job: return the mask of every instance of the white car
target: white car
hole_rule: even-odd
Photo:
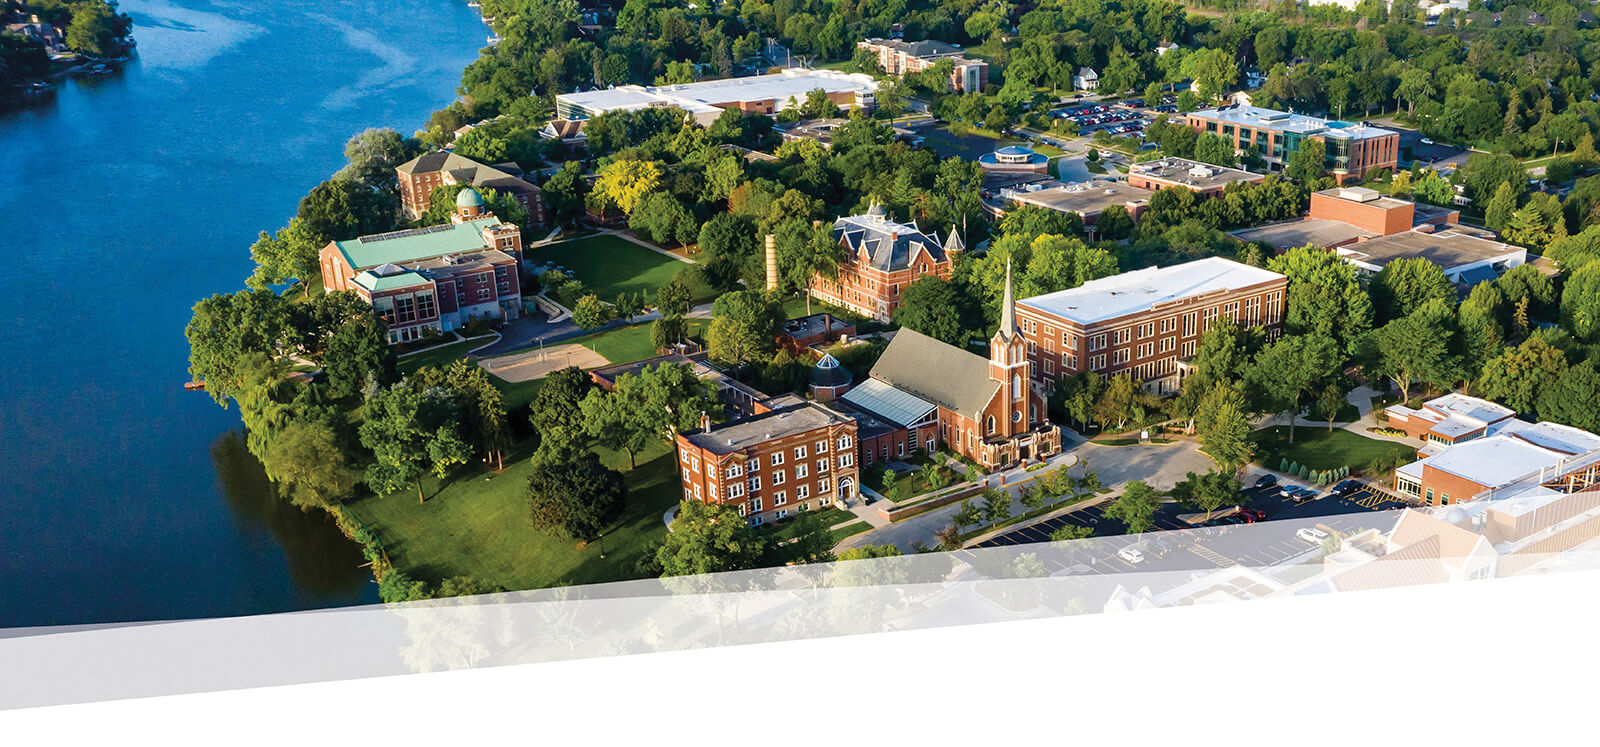
[[[1296,536],[1300,539],[1309,543],[1319,545],[1329,537],[1328,533],[1319,529],[1308,527],[1304,527],[1296,531]]]
[[[1133,547],[1127,547],[1117,551],[1117,557],[1131,564],[1138,564],[1142,562],[1144,557],[1141,551]]]

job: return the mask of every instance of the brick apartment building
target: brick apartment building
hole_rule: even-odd
[[[1154,394],[1165,395],[1178,391],[1188,361],[1195,354],[1201,335],[1220,318],[1231,318],[1243,327],[1265,327],[1274,337],[1282,328],[1287,280],[1283,275],[1215,256],[1165,268],[1153,267],[1092,281],[1076,288],[1024,299],[1018,303],[1017,317],[1035,380],[1047,388],[1061,378],[1086,370],[1108,376],[1127,372]]]
[[[704,420],[700,429],[678,435],[677,447],[684,499],[735,507],[752,525],[788,518],[791,514],[830,506],[837,500],[855,498],[859,490],[855,419],[822,404],[809,401],[717,427]]]
[[[869,379],[846,392],[837,404],[856,413],[861,425],[862,464],[898,459],[920,451],[933,452],[940,444],[991,471],[1060,453],[1060,429],[1047,420],[1044,393],[1034,384],[1023,336],[1018,329],[1009,268],[999,329],[991,340],[988,359],[906,328],[899,330],[869,373]]]
[[[352,291],[368,303],[389,326],[390,343],[410,342],[433,334],[448,332],[477,318],[510,319],[520,315],[521,295],[518,269],[522,250],[520,229],[485,212],[482,197],[471,188],[457,195],[457,210],[450,224],[359,237],[351,240],[331,242],[320,251],[321,276],[327,292]]]
[[[834,236],[846,250],[835,278],[830,279],[818,273],[810,282],[809,292],[815,298],[884,322],[890,321],[903,289],[919,278],[929,275],[950,278],[953,253],[965,249],[953,229],[948,239],[942,242],[935,236],[926,234],[914,224],[904,224],[893,221],[878,204],[873,204],[865,215],[838,218],[833,229]]]
[[[950,90],[962,92],[981,92],[988,83],[988,65],[984,61],[965,58],[961,46],[930,40],[910,42],[898,39],[870,38],[857,43],[857,47],[877,55],[879,63],[886,73],[897,78],[931,68],[943,59],[952,61],[954,69],[948,83]]]
[[[1274,170],[1281,170],[1306,139],[1318,139],[1325,144],[1325,171],[1340,184],[1360,179],[1367,170],[1374,168],[1396,169],[1398,163],[1399,133],[1371,126],[1243,105],[1230,105],[1188,113],[1182,121],[1199,132],[1216,134],[1233,143],[1238,151],[1254,151]]]
[[[420,156],[396,168],[400,192],[402,210],[409,220],[417,220],[428,210],[432,191],[438,187],[458,184],[490,189],[514,196],[529,212],[528,227],[540,225],[546,221],[547,215],[540,188],[518,176],[521,172],[514,164],[486,165],[449,151],[434,151]],[[511,173],[508,169],[516,170],[517,174]]]

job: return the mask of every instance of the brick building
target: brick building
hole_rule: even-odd
[[[328,292],[353,291],[371,306],[388,325],[391,343],[407,342],[450,331],[477,318],[508,319],[521,315],[519,266],[522,247],[520,229],[485,212],[481,195],[469,188],[457,196],[457,210],[450,224],[359,237],[351,240],[330,242],[319,254],[323,285]]]
[[[926,234],[914,224],[904,224],[893,221],[878,204],[873,204],[865,215],[838,218],[832,233],[846,251],[835,278],[830,279],[818,273],[811,281],[809,291],[814,298],[884,322],[890,321],[903,289],[919,278],[929,275],[948,278],[951,272],[951,254],[964,248],[954,229],[943,243],[935,236]]]
[[[1043,389],[1034,385],[1023,337],[1019,330],[1008,268],[1000,328],[991,340],[988,359],[905,328],[899,330],[869,373],[869,378],[845,393],[840,402],[873,427],[862,429],[862,462],[887,461],[920,451],[933,452],[941,444],[991,470],[1048,457],[1061,451],[1060,429],[1048,421]]]
[[[857,47],[875,53],[884,72],[897,78],[909,73],[919,72],[931,68],[943,60],[950,60],[954,67],[948,82],[949,89],[962,92],[981,92],[988,83],[988,65],[984,61],[965,58],[961,46],[944,42],[929,40],[910,42],[897,39],[871,38],[858,42]]]
[[[542,225],[546,220],[546,212],[540,188],[520,177],[520,171],[514,164],[486,165],[449,151],[434,151],[420,156],[396,168],[400,192],[402,210],[408,219],[417,220],[428,210],[432,191],[438,187],[458,184],[491,189],[515,197],[529,212],[528,226]],[[518,173],[512,173],[507,169],[515,169]]]
[[[1399,133],[1371,126],[1243,105],[1230,105],[1188,113],[1182,121],[1199,132],[1216,134],[1231,142],[1238,151],[1254,151],[1274,170],[1281,170],[1305,140],[1314,139],[1323,141],[1325,171],[1340,183],[1359,180],[1366,171],[1373,168],[1395,169],[1398,163]]]
[[[1163,268],[1153,267],[1092,281],[1076,288],[1024,299],[1018,303],[1017,320],[1026,345],[1034,379],[1047,389],[1058,379],[1086,370],[1108,376],[1127,372],[1154,394],[1176,393],[1188,360],[1195,354],[1201,335],[1224,316],[1246,327],[1265,327],[1274,337],[1282,327],[1287,280],[1282,274],[1215,257]]]
[[[1433,505],[1448,505],[1476,499],[1497,499],[1535,487],[1566,488],[1592,485],[1600,475],[1600,437],[1580,429],[1549,422],[1531,423],[1511,418],[1488,428],[1486,435],[1448,444],[1431,441],[1421,452],[1424,458],[1394,470],[1394,487],[1399,494]]]
[[[735,507],[752,525],[783,519],[795,513],[828,507],[837,500],[854,498],[859,492],[859,466],[856,460],[856,420],[823,404],[806,402],[717,427],[704,420],[700,429],[678,435],[677,447],[684,499]]]
[[[875,107],[876,80],[866,74],[796,68],[786,68],[776,73],[660,86],[623,85],[600,90],[555,95],[556,118],[567,121],[583,121],[605,113],[657,107],[678,107],[702,125],[712,124],[726,108],[771,116],[790,108],[790,102],[803,103],[809,93],[821,89],[830,101],[842,109],[861,108],[870,111]]]
[[[1389,406],[1385,411],[1389,426],[1403,431],[1409,436],[1433,444],[1448,445],[1483,437],[1492,429],[1515,418],[1516,412],[1497,403],[1457,393],[1451,393],[1425,402],[1421,408],[1413,409],[1401,404]]]

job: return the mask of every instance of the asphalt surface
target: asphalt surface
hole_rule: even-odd
[[[1195,527],[1180,520],[1177,516],[1193,512],[1174,503],[1163,503],[1154,517],[1154,528],[1141,535],[1127,535],[1127,525],[1104,515],[1109,502],[1092,506],[1005,533],[975,545],[973,549],[1013,546],[1047,542],[1052,531],[1069,524],[1091,528],[1094,539],[1073,543],[1071,553],[1049,552],[1043,559],[1048,573],[1093,574],[1218,569],[1238,564],[1253,567],[1275,565],[1318,548],[1295,535],[1300,527],[1319,525],[1346,534],[1391,523],[1394,515],[1388,512],[1407,505],[1365,488],[1343,497],[1332,496],[1323,488],[1321,497],[1298,504],[1281,496],[1277,487],[1245,489],[1243,505],[1266,512],[1266,520],[1250,524],[1225,524],[1215,521],[1208,526]],[[1144,559],[1136,565],[1117,555],[1119,550],[1131,546],[1139,548]]]

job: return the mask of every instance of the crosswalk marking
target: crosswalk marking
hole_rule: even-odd
[[[1186,548],[1203,559],[1216,565],[1226,567],[1234,564],[1234,562],[1228,558],[1205,547],[1197,545],[1191,545]]]

